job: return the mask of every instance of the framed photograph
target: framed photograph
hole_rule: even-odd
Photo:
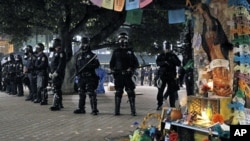
[[[162,108],[161,117],[161,122],[164,122],[170,120],[170,114],[172,109],[169,107],[164,107]]]

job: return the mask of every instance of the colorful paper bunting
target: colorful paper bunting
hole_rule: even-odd
[[[152,2],[154,0],[90,0],[92,3],[93,4],[99,7],[101,7],[112,10],[113,9],[115,11],[121,12],[123,10],[124,6],[126,6],[125,10],[131,10],[141,8],[143,8]]]
[[[127,12],[126,21],[127,23],[134,24],[141,24],[141,22],[143,11],[142,9],[134,9],[136,10],[131,10]]]
[[[154,0],[140,0],[140,2],[139,7],[142,8],[146,6],[152,2]]]
[[[102,3],[102,7],[108,9],[113,10],[114,2],[114,0],[103,0]]]
[[[126,0],[126,10],[131,10],[140,8],[139,7],[139,0]]]
[[[125,4],[125,0],[114,0],[114,11],[122,12],[121,11],[123,10]]]
[[[103,6],[102,5],[103,0],[91,0],[91,2],[95,5],[99,7]]]
[[[173,10],[169,10],[168,12],[169,24],[181,23],[185,22],[185,9],[183,8],[184,9]]]

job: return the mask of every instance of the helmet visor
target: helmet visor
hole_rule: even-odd
[[[126,48],[128,45],[128,40],[125,38],[121,38],[119,41],[119,43],[122,48]]]

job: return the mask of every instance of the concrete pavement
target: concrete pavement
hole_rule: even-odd
[[[67,95],[63,95],[63,102],[65,108],[60,111],[50,111],[49,108],[52,103],[52,95],[49,95],[49,104],[41,106],[40,104],[35,104],[29,101],[24,101],[29,91],[25,90],[25,97],[19,97],[0,92],[0,141],[41,141],[39,140],[48,141],[118,141],[122,141],[122,137],[128,137],[136,127],[132,126],[134,122],[142,122],[147,113],[161,113],[161,111],[156,111],[157,104],[156,100],[157,88],[152,86],[137,86],[136,91],[137,95],[136,100],[136,104],[137,116],[131,116],[129,103],[127,103],[128,98],[124,94],[121,105],[121,116],[114,116],[114,91],[107,91],[106,87],[106,94],[98,94],[98,108],[100,112],[96,117],[90,114],[91,110],[88,97],[86,100],[86,114],[81,114],[77,115],[72,112],[77,108],[78,102],[78,94]],[[157,126],[159,122],[155,119],[151,119],[147,124]],[[179,96],[185,95],[185,90],[179,90]],[[164,106],[168,106],[166,102]]]

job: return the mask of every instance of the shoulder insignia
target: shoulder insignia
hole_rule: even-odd
[[[63,58],[63,53],[60,53],[60,57]]]
[[[82,56],[78,56],[77,59],[77,60],[81,60],[82,58]]]

